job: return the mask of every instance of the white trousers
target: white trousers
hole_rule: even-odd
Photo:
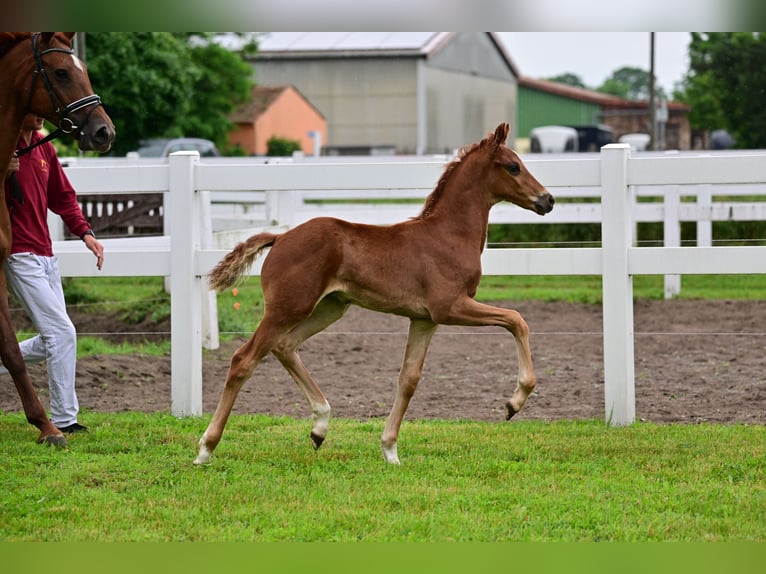
[[[75,390],[76,354],[76,330],[67,313],[57,259],[28,253],[18,253],[10,256],[5,266],[8,287],[20,301],[38,331],[37,335],[20,343],[20,349],[25,363],[30,364],[46,361],[50,396],[50,410],[51,422],[60,428],[77,422],[79,405]],[[9,373],[5,366],[0,366],[0,374]]]

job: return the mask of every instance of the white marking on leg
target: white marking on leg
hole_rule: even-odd
[[[381,442],[381,448],[385,461],[390,464],[399,465],[400,463],[397,452],[397,443],[395,442],[388,444]]]
[[[205,443],[205,436],[203,435],[199,442],[199,452],[197,457],[194,461],[194,465],[208,464],[212,453],[208,449]]]
[[[328,402],[324,404],[314,405],[313,413],[315,424],[311,433],[323,439],[326,437],[329,426],[329,422],[331,415],[331,408]]]

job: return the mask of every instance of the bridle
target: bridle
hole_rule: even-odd
[[[26,147],[16,151],[15,157],[19,157],[31,151],[36,147],[54,139],[63,133],[68,134],[80,128],[71,120],[70,115],[84,108],[93,106],[86,116],[82,128],[87,124],[93,111],[102,104],[100,97],[95,94],[86,96],[67,105],[66,106],[49,78],[41,57],[52,52],[61,52],[67,54],[74,55],[74,50],[54,47],[40,51],[39,46],[40,32],[35,32],[32,36],[33,51],[35,62],[35,67],[31,83],[27,108],[31,111],[31,103],[37,79],[41,77],[49,96],[51,103],[60,119],[59,126],[45,137]],[[11,194],[18,202],[23,203],[23,193],[14,172],[10,176]]]
[[[41,140],[17,152],[17,157],[30,151],[35,147],[56,138],[63,133],[68,134],[80,128],[69,116],[85,107],[93,106],[86,116],[82,128],[87,124],[93,111],[102,104],[100,97],[94,94],[81,98],[67,105],[63,101],[53,85],[46,71],[42,58],[46,54],[53,52],[61,52],[67,54],[74,55],[74,50],[70,49],[54,47],[40,51],[39,46],[40,33],[36,32],[32,36],[33,51],[35,64],[29,95],[29,100],[27,108],[31,110],[31,103],[37,79],[41,77],[51,102],[60,119],[59,127]]]

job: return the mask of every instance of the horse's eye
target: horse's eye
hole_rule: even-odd
[[[512,162],[506,166],[507,171],[512,175],[517,175],[521,172],[520,167],[518,163],[514,162]]]
[[[64,80],[69,79],[69,75],[67,70],[60,68],[59,68],[54,71],[55,76],[59,79]]]

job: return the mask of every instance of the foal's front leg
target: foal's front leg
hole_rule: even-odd
[[[382,452],[386,462],[393,464],[400,464],[397,452],[397,442],[401,424],[406,410],[420,380],[427,349],[438,325],[430,320],[412,320],[410,323],[406,350],[399,376],[396,397],[381,439]]]
[[[511,332],[515,339],[519,368],[517,385],[511,397],[506,404],[506,419],[509,419],[521,410],[536,384],[536,377],[531,356],[528,325],[517,311],[492,306],[480,303],[470,298],[466,297],[451,307],[449,314],[441,323],[468,326],[501,326]]]

